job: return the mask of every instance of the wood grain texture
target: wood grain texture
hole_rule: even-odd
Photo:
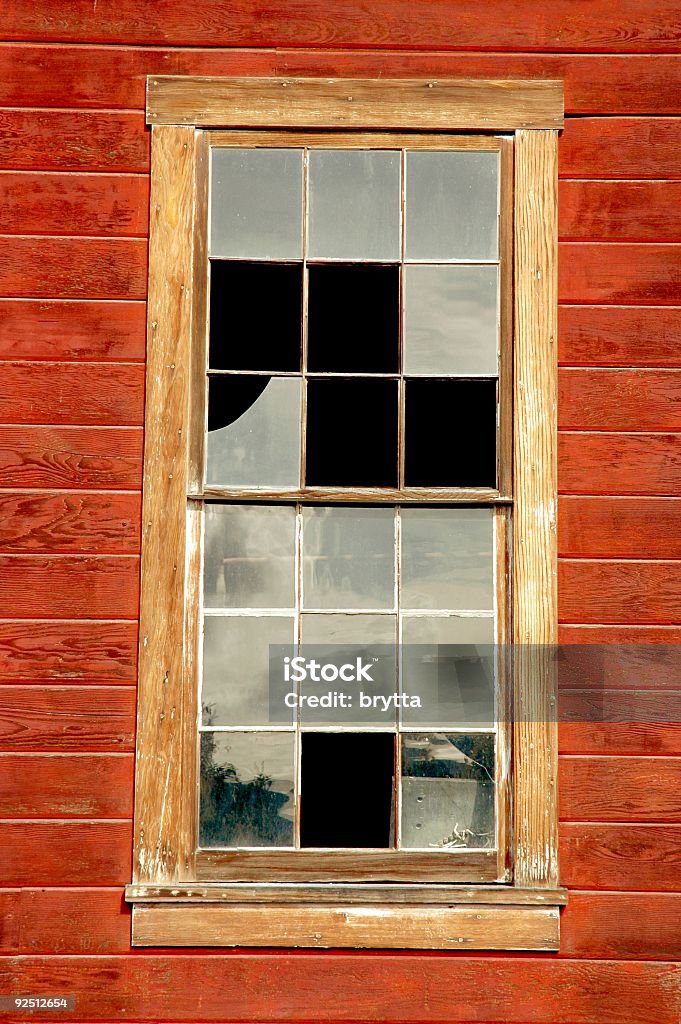
[[[678,139],[681,123],[678,118],[653,117],[609,117],[607,118],[577,118],[569,120],[561,137],[559,148],[561,176],[568,178],[649,179],[681,179],[681,170],[678,159]]]
[[[563,885],[583,889],[681,891],[681,825],[563,823],[561,827],[561,873]]]
[[[139,560],[136,556],[56,555],[0,555],[0,588],[4,596],[3,612],[6,618],[91,618],[95,619],[122,618],[136,619],[138,612]]]
[[[590,430],[681,431],[681,370],[674,369],[658,370],[646,368],[634,369],[616,369],[562,368],[559,374],[559,422],[562,429]]]
[[[681,822],[681,810],[678,799],[678,793],[681,783],[681,758],[645,757],[589,757],[561,756],[559,767],[560,821],[619,822]]]
[[[559,502],[559,555],[566,557],[661,558],[671,559],[681,558],[681,498],[663,498],[611,496],[605,497],[562,496]]]
[[[559,190],[559,236],[561,240],[639,242],[643,241],[664,242],[678,242],[681,238],[681,183],[674,181],[584,181],[562,180]]]
[[[420,906],[378,907],[298,905],[293,914],[288,907],[242,905],[178,905],[138,904],[133,909],[132,941],[135,946],[155,946],[161,941],[170,946],[203,946],[428,949],[456,950],[479,949],[557,950],[559,939],[558,908],[538,907],[454,907]]]
[[[20,493],[14,492],[10,495],[0,494],[0,552],[27,552],[129,554],[139,554],[140,498],[136,493],[90,493],[77,492],[52,495],[32,492]]]
[[[121,888],[26,888],[22,890],[16,911],[19,921],[16,940],[19,951],[25,954],[91,955],[110,953],[128,953],[130,948],[131,910],[123,900]]]
[[[27,423],[46,424],[85,424],[108,426],[141,425],[143,421],[144,397],[144,367],[140,364],[56,363],[43,361],[7,363],[1,367],[5,386],[0,396],[0,421],[13,424]],[[88,397],[87,403],[82,400],[85,393]]]
[[[146,298],[146,242],[142,240],[109,238],[60,238],[36,236],[0,236],[0,295],[9,297],[142,299]]]
[[[145,129],[144,116],[138,113],[32,110],[15,109],[0,111],[0,166],[20,170],[147,172],[149,168],[149,136]]]
[[[556,414],[557,308],[556,302],[557,182],[557,135],[551,132],[519,132],[515,137],[515,229],[514,448],[515,496],[513,527],[513,634],[517,657],[514,661],[515,704],[513,772],[514,784],[515,875],[517,884],[555,887],[558,878],[556,785],[557,777],[557,733],[554,718],[554,677],[550,659],[537,657],[537,645],[555,644],[558,617],[556,579]]]
[[[0,821],[0,834],[4,855],[3,877],[6,884],[13,886],[72,886],[87,885],[108,886],[119,885],[130,875],[131,825],[128,821],[105,820],[69,821],[48,820],[44,821]]]
[[[0,677],[3,683],[32,682],[68,682],[133,685],[136,680],[137,622],[89,622],[85,620],[73,622],[0,622]]]
[[[148,227],[148,179],[144,176],[128,176],[119,174],[55,173],[44,172],[38,173],[7,171],[0,173],[0,233],[9,234],[31,235],[146,236]]]
[[[681,245],[670,243],[596,243],[562,242],[560,248],[559,275],[559,301],[573,303],[678,305],[681,294]]]
[[[629,625],[564,625],[559,625],[559,643],[583,644],[596,643],[618,645],[681,645],[681,627],[670,625],[655,626]]]
[[[0,299],[0,359],[7,360],[98,361],[143,361],[145,357],[145,310],[143,302],[79,301],[43,300],[24,299],[20,300]]]
[[[108,753],[90,754],[14,753],[0,755],[0,818],[131,818],[133,800],[133,755]]]
[[[678,495],[681,491],[681,434],[609,433],[572,432],[559,434],[559,484],[561,492],[581,494]]]
[[[653,695],[658,706],[651,706],[653,702],[649,700],[643,701],[640,694],[637,706],[646,705],[643,712],[634,708],[635,714],[627,714],[628,709],[625,704],[622,722],[605,722],[597,720],[589,720],[586,714],[577,715],[576,720],[569,722],[562,722],[559,726],[559,745],[561,753],[588,755],[663,756],[681,756],[681,722],[664,722],[663,709],[667,702],[667,694]]]
[[[561,955],[567,957],[642,960],[681,960],[681,934],[678,925],[681,914],[681,894],[641,893],[604,893],[571,891],[567,908],[561,915]]]
[[[17,686],[0,686],[0,749],[7,751],[128,751],[133,749],[135,714],[135,692],[133,687],[93,687]]]
[[[681,367],[681,347],[678,340],[681,329],[681,307],[588,306],[570,305],[559,307],[559,361],[568,365],[632,366]]]
[[[678,561],[562,560],[559,564],[559,584],[561,595],[561,621],[585,623],[681,623],[681,565]]]
[[[18,889],[5,889],[0,891],[0,951],[3,955],[20,953],[21,948],[20,935],[22,919],[22,910],[21,906],[22,892]]]
[[[668,707],[666,716],[655,715],[654,721],[681,720],[671,715],[674,710],[681,712],[679,701],[681,666],[681,644],[679,640],[680,627],[631,627],[623,637],[618,636],[618,632],[625,632],[620,628],[592,627],[593,637],[588,637],[589,628],[584,626],[561,628],[561,642],[563,646],[558,657],[558,676],[559,698],[565,697],[569,700],[581,696],[597,703],[600,699],[601,711],[618,701],[617,710],[624,711],[628,702],[643,697],[663,702],[666,695],[654,691],[667,691]],[[628,689],[631,694],[623,694]]]
[[[3,487],[140,489],[142,480],[142,430],[137,428],[92,428],[61,426],[0,426],[0,483]]]

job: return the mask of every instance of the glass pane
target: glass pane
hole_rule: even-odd
[[[313,150],[309,154],[309,258],[361,260],[400,260],[400,152]]]
[[[449,617],[405,617],[402,624],[401,667],[401,689],[406,701],[400,718],[404,726],[459,727],[492,727],[494,721],[495,699],[495,630],[493,618],[455,616]],[[419,703],[406,698],[419,697]]]
[[[302,259],[302,210],[303,150],[275,149],[214,148],[211,152],[211,201],[210,256],[249,259]]]
[[[207,483],[233,487],[274,488],[297,487],[299,483],[300,443],[300,408],[301,382],[299,378],[255,376],[211,376],[209,383],[209,406],[207,452]]]
[[[294,633],[294,617],[248,617],[207,615],[204,619],[202,711],[203,725],[245,725],[289,724],[293,714],[277,701],[270,705],[270,645],[291,645],[291,655],[296,654],[293,647]]]
[[[393,608],[395,604],[394,581],[395,514],[392,508],[346,508],[306,507],[303,511],[303,606],[309,608],[359,609],[364,608]]]
[[[458,266],[408,266],[405,271],[405,372],[419,374],[479,374],[493,376],[498,373],[498,337],[497,314],[498,270],[495,266]]]
[[[498,154],[493,152],[419,152],[407,152],[406,165],[406,259],[411,260],[441,261],[458,260],[495,260],[498,256]]]
[[[293,734],[208,733],[201,734],[200,823],[200,845],[204,847],[270,847],[292,846],[294,841],[294,750],[295,738]]]
[[[490,735],[413,734],[402,736],[402,789],[401,848],[450,849],[495,848],[494,771],[494,737]]]
[[[404,508],[401,512],[402,561],[401,578],[401,604],[403,608],[417,608],[471,610],[492,610],[494,606],[494,512],[490,509],[456,508]]]
[[[277,608],[295,608],[295,511],[294,507],[209,504],[205,509],[204,569],[204,603],[206,607]]]

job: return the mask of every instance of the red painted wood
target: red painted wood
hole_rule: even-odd
[[[681,168],[678,158],[678,141],[681,124],[679,118],[608,117],[567,119],[559,144],[559,167],[561,176],[568,178],[608,178],[612,179],[681,178]]]
[[[677,495],[681,492],[681,434],[609,433],[559,433],[559,490],[564,493],[602,494]]]
[[[86,620],[71,622],[0,622],[0,678],[4,684],[36,681],[93,684],[136,684],[137,644],[138,629],[136,622],[90,622]]]
[[[131,751],[134,746],[136,695],[134,687],[89,687],[82,685],[78,686],[0,686],[0,750],[36,752],[41,751]]]
[[[559,775],[560,816],[562,821],[615,822],[650,822],[654,823],[681,822],[681,806],[677,797],[681,783],[681,758],[639,757],[581,757],[564,755],[560,758]]]
[[[144,411],[144,367],[140,364],[53,363],[43,362],[5,363],[1,369],[5,386],[0,394],[0,421],[13,424],[26,423],[64,423],[121,426],[142,424]],[[82,401],[87,394],[87,402]]]
[[[0,485],[4,487],[140,489],[142,476],[142,429],[138,428],[0,426]]]
[[[140,496],[136,494],[103,493],[89,494],[80,492],[54,495],[32,493],[0,495],[0,552],[44,552],[140,553]]]
[[[88,888],[69,889],[47,888],[22,889],[20,905],[21,923],[16,940],[18,949],[25,954],[81,954],[130,953],[131,907],[125,902],[122,889]]]
[[[591,718],[602,719],[605,709],[623,717],[638,704],[643,711],[647,708],[654,713],[649,716],[653,721],[681,720],[681,627],[606,627],[598,625],[590,626],[560,626],[559,641],[562,646],[557,661],[557,674],[561,703],[576,710],[581,703],[591,701],[595,714]],[[668,695],[652,691],[668,691]],[[633,691],[624,696],[623,690]]]
[[[0,755],[0,818],[132,818],[134,759],[133,754],[101,754],[12,753]]]
[[[146,297],[147,265],[147,245],[145,240],[123,239],[30,237],[0,236],[0,295],[11,297],[142,299]]]
[[[571,557],[681,558],[681,498],[582,497],[574,496],[562,496],[559,502],[559,555]]]
[[[642,561],[562,560],[559,564],[560,617],[563,621],[579,623],[681,623],[681,564],[677,561]]]
[[[146,236],[148,232],[149,183],[147,176],[135,176],[99,174],[74,174],[15,172],[0,172],[0,232],[6,234],[39,235]]]
[[[681,960],[681,932],[678,923],[681,918],[681,894],[637,893],[597,893],[572,891],[569,895],[568,903],[561,915],[561,956],[591,959],[595,958],[641,960]]]
[[[145,306],[143,302],[79,301],[20,299],[2,299],[0,303],[0,359],[114,361],[143,361],[145,356],[145,339],[146,325]]]
[[[623,722],[586,721],[586,714],[571,721],[559,720],[559,748],[561,753],[589,755],[664,756],[681,756],[681,723],[666,723],[661,720],[667,700],[667,695],[663,693],[654,697],[657,706],[652,707],[652,701],[644,701],[639,698],[637,702],[640,708],[642,704],[647,703],[646,711],[639,713],[639,720],[626,720],[628,707],[624,707]],[[658,721],[640,720],[645,714],[649,719],[657,717]],[[561,700],[561,710],[565,702]],[[573,706],[572,711],[579,710]]]
[[[681,645],[681,627],[671,625],[663,626],[619,625],[574,625],[560,624],[559,629],[559,642],[569,644],[587,644],[591,643],[621,645]]]
[[[681,825],[564,823],[560,829],[561,880],[564,885],[583,889],[675,891],[681,890]]]
[[[559,247],[559,300],[563,302],[586,303],[602,303],[661,304],[678,305],[681,297],[681,244],[590,243],[564,242]]]
[[[564,305],[559,308],[559,361],[568,365],[635,366],[681,366],[681,347],[678,342],[681,331],[681,307],[590,306]]]
[[[16,889],[0,890],[0,954],[14,954],[20,952],[21,948],[20,932],[21,928],[22,904],[22,891]]]
[[[562,240],[638,242],[642,241],[677,242],[681,239],[681,183],[674,181],[584,181],[562,180],[559,189],[559,236]]]
[[[675,431],[681,430],[681,369],[658,370],[648,369],[598,369],[564,368],[559,371],[559,425],[562,429],[591,430]]]
[[[140,113],[123,113],[13,109],[0,111],[0,166],[26,170],[146,172],[149,168],[150,156],[150,133],[145,128],[144,116]]]
[[[25,886],[87,885],[108,886],[124,884],[131,878],[132,822],[109,820],[81,821],[49,821],[0,822],[0,839],[4,854],[3,876],[6,884]]]
[[[3,594],[3,612],[6,618],[136,618],[138,610],[139,558],[134,556],[0,555],[0,590]]]

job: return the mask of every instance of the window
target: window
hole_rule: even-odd
[[[555,636],[555,129],[561,91],[552,83],[431,83],[155,79],[150,83],[149,118],[154,125],[139,713],[133,935],[136,944],[380,945],[555,949],[562,892],[557,888],[553,683],[549,664],[523,653]],[[320,706],[318,681],[284,679],[293,657],[318,652],[321,660],[372,664],[369,707]],[[444,125],[500,129],[485,135],[441,130]],[[345,119],[350,102],[354,131],[329,131]],[[510,665],[504,643],[522,644]]]

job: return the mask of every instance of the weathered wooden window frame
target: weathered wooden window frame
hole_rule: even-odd
[[[153,125],[140,645],[133,883],[126,889],[133,906],[133,945],[281,945],[553,950],[559,946],[559,908],[566,896],[558,886],[557,741],[554,682],[550,659],[537,658],[537,650],[556,642],[556,364],[557,134],[563,119],[561,82],[186,78],[169,76],[148,80],[147,121]],[[205,281],[209,128],[277,131],[284,145],[287,130],[505,132],[514,134],[513,523],[512,567],[514,666],[514,716],[511,779],[513,807],[508,866],[495,884],[480,885],[410,881],[378,884],[289,882],[224,882],[197,868],[196,773],[196,622],[202,458],[204,355],[206,311]]]

